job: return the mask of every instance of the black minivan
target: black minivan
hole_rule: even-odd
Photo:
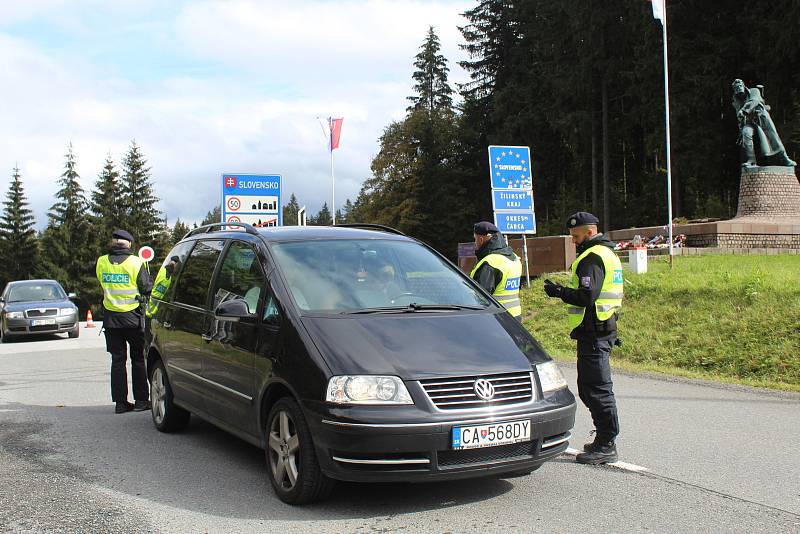
[[[147,361],[151,386],[152,418],[159,431],[176,431],[186,425],[192,413],[265,450],[269,477],[279,498],[293,505],[326,498],[336,480],[416,482],[529,473],[567,449],[575,413],[575,401],[560,371],[534,338],[486,292],[435,250],[390,228],[366,225],[256,229],[244,224],[219,223],[192,230],[166,257],[175,261],[162,299],[154,302]]]

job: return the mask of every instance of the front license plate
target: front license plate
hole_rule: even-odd
[[[530,420],[517,421],[460,427],[454,427],[452,431],[452,449],[467,449],[488,447],[531,441],[531,424]]]
[[[56,324],[56,320],[54,319],[42,319],[38,320],[32,320],[31,323],[32,326],[53,325]]]

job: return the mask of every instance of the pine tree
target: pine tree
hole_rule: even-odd
[[[95,189],[92,193],[90,206],[92,233],[95,242],[94,246],[95,254],[100,255],[106,252],[106,245],[111,237],[112,231],[123,227],[123,207],[120,188],[121,187],[119,175],[109,152],[102,170],[95,185]]]
[[[28,205],[18,167],[14,167],[11,183],[7,194],[0,223],[0,256],[2,260],[0,276],[0,287],[4,287],[6,283],[13,280],[28,279],[32,277],[37,263],[38,249],[36,232],[34,228],[34,215]]]
[[[145,245],[154,243],[158,233],[161,229],[161,214],[156,205],[159,199],[154,195],[151,181],[150,168],[146,166],[147,162],[134,139],[122,162],[122,181],[121,188],[122,204],[124,208],[124,226],[133,236],[136,244]]]
[[[83,188],[80,186],[72,144],[70,143],[66,157],[65,170],[58,181],[60,188],[56,194],[56,201],[48,213],[48,225],[42,234],[41,243],[42,262],[40,269],[44,276],[58,280],[67,291],[75,291],[78,296],[76,301],[81,309],[86,309],[91,303],[96,303],[99,293],[99,286],[90,267],[95,259],[89,234],[88,208]]]
[[[171,240],[173,245],[181,240],[189,231],[189,227],[183,222],[178,218],[175,224],[172,229],[171,234]]]
[[[200,225],[201,226],[215,223],[219,223],[221,220],[221,206],[215,206],[208,212],[202,221]]]
[[[330,210],[325,202],[320,210],[314,219],[313,225],[325,226],[332,224],[332,216]]]
[[[417,55],[414,65],[417,69],[412,76],[415,82],[414,89],[417,94],[407,98],[414,104],[408,110],[415,110],[424,109],[430,112],[441,110],[448,110],[452,108],[452,97],[453,91],[448,82],[448,74],[447,59],[440,53],[441,47],[440,40],[430,25],[426,39]]]
[[[342,218],[342,222],[351,224],[358,222],[354,218],[354,205],[352,201],[348,198],[345,203],[343,209]],[[339,215],[337,215],[337,221],[339,221]]]
[[[291,193],[290,198],[288,204],[284,205],[282,209],[283,225],[286,226],[292,226],[297,225],[297,217],[300,207],[296,197],[294,193]]]

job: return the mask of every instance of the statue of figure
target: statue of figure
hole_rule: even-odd
[[[769,114],[770,107],[765,102],[763,96],[763,86],[759,85],[754,88],[747,88],[741,79],[736,79],[732,84],[733,96],[732,103],[737,115],[740,132],[738,142],[742,150],[743,168],[757,167],[756,152],[756,141],[759,154],[764,157],[771,157],[775,165],[796,166],[795,162],[789,159],[772,120]]]

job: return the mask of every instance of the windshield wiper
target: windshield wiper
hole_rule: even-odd
[[[405,306],[374,307],[351,311],[341,312],[343,314],[359,314],[382,313],[404,313],[422,311],[440,311],[461,310],[465,309],[472,310],[482,310],[486,307],[465,305],[447,304],[425,304],[411,303]]]

